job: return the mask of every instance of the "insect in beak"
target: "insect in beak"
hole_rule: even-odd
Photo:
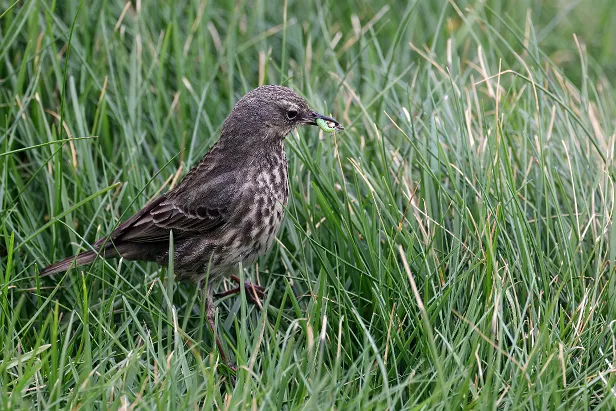
[[[311,121],[307,124],[317,125],[325,132],[332,132],[337,130],[340,131],[344,130],[344,127],[339,124],[339,122],[332,118],[315,112],[313,112]]]

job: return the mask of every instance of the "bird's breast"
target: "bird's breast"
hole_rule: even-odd
[[[248,264],[253,262],[270,249],[281,226],[288,197],[287,163],[283,152],[282,156],[246,173],[246,178],[242,186],[244,200],[242,208],[241,216],[236,223],[233,237],[229,242],[233,243],[230,248],[234,250],[233,256],[234,260]]]
[[[259,255],[267,251],[271,246],[280,228],[283,218],[288,199],[288,188],[287,167],[286,162],[281,162],[270,168],[261,170],[256,179],[256,200],[253,208],[254,220],[256,224],[253,231],[255,244],[255,252]]]

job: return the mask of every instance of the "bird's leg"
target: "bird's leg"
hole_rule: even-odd
[[[247,280],[243,284],[246,294],[247,300],[254,304],[258,304],[261,300],[265,298],[265,289],[261,286],[253,284],[251,281]],[[216,293],[214,296],[218,298],[237,294],[241,292],[242,282],[238,276],[232,275],[230,279],[240,285],[233,289],[224,292]]]
[[[229,361],[225,352],[221,341],[216,330],[215,319],[214,305],[213,294],[209,289],[204,289],[204,294],[206,294],[206,314],[208,322],[212,330],[213,334],[215,338],[216,344],[222,359],[233,371],[237,371],[236,370],[235,366]]]

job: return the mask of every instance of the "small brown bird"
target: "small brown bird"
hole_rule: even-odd
[[[253,90],[239,100],[223,124],[220,138],[199,163],[190,170],[177,187],[152,201],[130,218],[118,226],[111,234],[96,241],[91,249],[46,267],[41,271],[41,275],[48,275],[68,270],[73,267],[91,263],[98,257],[107,258],[122,257],[128,260],[154,261],[163,266],[168,264],[169,236],[173,230],[174,248],[174,272],[178,279],[198,283],[204,287],[208,320],[216,338],[216,342],[223,360],[228,361],[214,327],[213,286],[226,277],[239,283],[239,278],[232,274],[237,270],[239,263],[250,264],[269,249],[280,228],[288,197],[287,164],[283,143],[286,136],[296,127],[302,125],[316,125],[319,119],[337,130],[344,130],[337,121],[312,111],[303,98],[286,86],[268,85]],[[248,282],[244,286],[251,299],[263,295],[263,289]],[[241,291],[240,287],[220,295],[227,295]]]

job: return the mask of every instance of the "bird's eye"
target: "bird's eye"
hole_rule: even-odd
[[[298,113],[298,111],[294,109],[288,109],[286,114],[288,119],[291,120],[295,119],[297,117]]]

